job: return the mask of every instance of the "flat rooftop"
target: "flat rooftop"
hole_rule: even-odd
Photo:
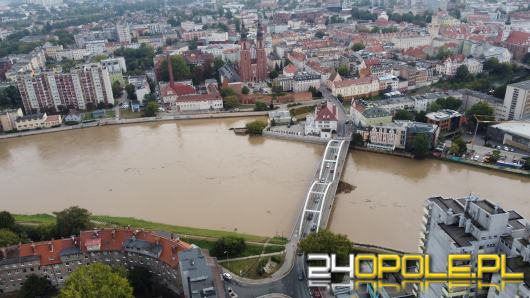
[[[465,231],[463,227],[459,227],[458,225],[451,225],[439,224],[439,225],[446,233],[446,234],[450,236],[458,247],[465,247],[470,246],[472,241],[478,240],[474,238],[471,234],[465,233]]]
[[[486,200],[479,200],[474,202],[472,202],[490,214],[501,214],[506,212],[501,207],[497,206]]]
[[[459,204],[456,200],[452,199],[445,199],[441,197],[436,197],[432,198],[429,198],[429,202],[430,201],[436,204],[440,207],[445,211],[447,211],[450,209],[456,214],[463,213],[464,209],[462,205]]]
[[[508,121],[510,122],[506,122],[494,125],[492,127],[499,129],[507,133],[530,139],[530,121]]]
[[[514,87],[523,89],[528,90],[530,90],[530,80],[528,80],[526,81],[519,82],[517,83],[509,84],[509,86],[513,86]]]

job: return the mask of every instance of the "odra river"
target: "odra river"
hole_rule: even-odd
[[[102,127],[4,140],[0,140],[0,208],[19,213],[49,212],[76,205],[89,209],[92,213],[135,217],[172,224],[216,229],[231,230],[262,235],[289,235],[311,179],[323,152],[324,146],[255,137],[236,136],[228,128],[243,126],[249,119],[197,120]],[[353,151],[346,165],[343,180],[357,187],[351,193],[338,195],[330,227],[334,231],[347,234],[354,242],[370,243],[411,251],[416,251],[424,201],[431,195],[463,196],[472,193],[491,199],[506,208],[513,208],[530,219],[530,179],[480,170],[436,161],[417,161],[383,155]]]

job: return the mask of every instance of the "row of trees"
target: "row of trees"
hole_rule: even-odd
[[[90,220],[91,213],[84,209],[75,206],[54,213],[56,220],[54,224],[27,225],[17,224],[14,217],[9,212],[5,211],[0,212],[0,247],[18,244],[20,242],[25,243],[31,241],[42,241],[49,240],[53,238],[69,237],[73,235],[78,235],[81,230],[86,230],[92,228],[93,226]]]
[[[22,101],[20,93],[17,87],[13,86],[8,86],[8,87],[1,89],[0,90],[0,110],[10,108],[15,108],[22,107]]]

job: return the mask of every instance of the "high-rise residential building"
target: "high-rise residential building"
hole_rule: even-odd
[[[504,119],[509,120],[518,120],[528,118],[530,118],[530,80],[520,82],[511,84],[510,83],[507,87],[504,99],[504,104],[506,113],[507,113]]]
[[[99,64],[93,63],[73,68],[69,73],[44,72],[34,75],[28,73],[17,76],[17,85],[20,91],[24,108],[27,113],[49,111],[58,111],[60,105],[72,109],[86,109],[88,104],[96,105],[100,103],[110,104],[114,104],[111,83],[108,70]]]
[[[458,199],[437,197],[429,198],[426,203],[423,219],[423,227],[420,237],[420,253],[430,255],[430,272],[447,272],[447,254],[464,254],[471,255],[471,260],[457,265],[468,265],[472,267],[477,265],[478,254],[506,254],[507,272],[530,272],[530,231],[528,223],[515,211],[506,211],[490,201],[470,196]],[[477,283],[461,287],[449,287],[447,283],[431,283],[429,288],[417,293],[419,297],[530,297],[530,278],[525,275],[524,283],[506,283],[506,289],[499,291],[494,287],[478,287]],[[499,274],[491,274],[484,283],[499,283]]]
[[[132,42],[131,41],[131,34],[130,29],[128,24],[116,24],[116,32],[118,39],[119,42],[128,43]]]

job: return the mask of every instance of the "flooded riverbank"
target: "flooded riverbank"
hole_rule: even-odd
[[[244,232],[259,235],[286,235],[290,233],[301,204],[324,150],[325,146],[258,137],[236,136],[229,128],[242,126],[252,118],[238,118],[134,124],[122,126],[109,126],[39,135],[0,141],[0,185],[2,192],[0,208],[17,213],[39,213],[60,210],[72,205],[79,205],[97,214],[128,216],[177,225]],[[416,251],[424,201],[427,197],[437,195],[452,196],[479,195],[500,204],[506,209],[512,208],[530,219],[530,178],[506,174],[434,160],[417,161],[406,158],[356,151],[351,151],[341,180],[352,185],[351,191],[338,194],[330,224],[330,230],[347,234],[354,242],[369,243],[409,251]]]

